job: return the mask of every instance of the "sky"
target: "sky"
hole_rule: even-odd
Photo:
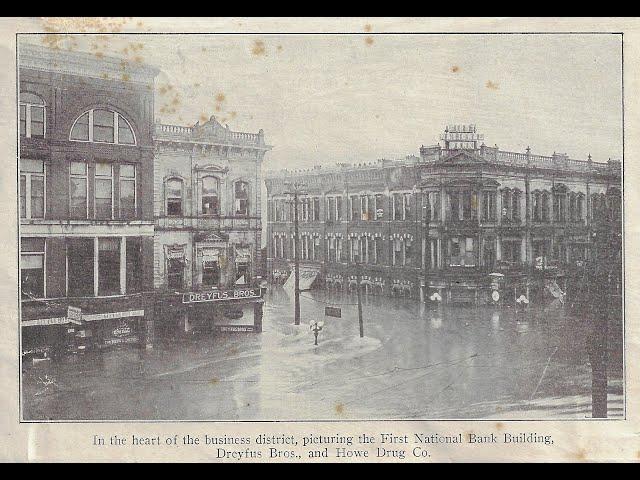
[[[504,150],[523,152],[528,145],[535,154],[567,153],[571,158],[586,159],[589,152],[596,162],[622,156],[621,36],[617,35],[472,35],[450,35],[380,34],[366,33],[347,35],[277,35],[255,34],[231,35],[76,35],[57,39],[30,37],[29,42],[56,43],[59,47],[126,58],[130,62],[144,62],[162,69],[156,80],[155,118],[162,123],[190,125],[213,116],[236,131],[256,132],[263,128],[266,142],[274,147],[265,160],[265,169],[307,168],[315,164],[332,165],[338,162],[358,163],[419,154],[419,146],[436,144],[446,124],[476,124],[487,145],[497,145]]]

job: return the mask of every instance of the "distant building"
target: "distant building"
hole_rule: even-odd
[[[327,288],[354,289],[356,282],[353,267],[356,259],[363,264],[362,288],[366,293],[431,298],[436,293],[446,301],[483,303],[503,300],[507,287],[516,289],[508,295],[511,302],[516,292],[528,294],[532,279],[554,279],[565,285],[567,276],[588,257],[594,232],[621,231],[621,166],[619,161],[598,162],[570,159],[564,153],[547,156],[503,151],[485,146],[474,125],[455,125],[447,128],[441,138],[444,144],[420,148],[420,156],[396,161],[382,160],[374,163],[272,173],[266,178],[268,198],[268,268],[272,282],[289,276],[293,260],[293,210],[285,181],[304,182],[307,194],[300,199],[300,260],[304,269],[314,272]]]
[[[218,309],[203,301],[201,305],[183,305],[183,295],[229,289],[240,289],[258,287],[261,264],[261,240],[262,234],[261,211],[261,168],[265,153],[272,148],[265,143],[263,131],[256,133],[233,132],[212,117],[207,122],[190,127],[156,124],[154,136],[155,146],[155,233],[154,286],[158,295],[158,322],[185,322],[185,328],[198,323],[212,323],[215,319],[222,320],[226,307]],[[242,308],[254,308],[253,300]]]
[[[20,210],[20,235],[21,319],[23,330],[23,350],[36,350],[55,343],[58,347],[74,349],[134,342],[150,343],[152,338],[153,301],[147,296],[153,289],[153,140],[154,78],[159,70],[142,64],[124,63],[118,59],[20,44],[18,55],[19,78]]]

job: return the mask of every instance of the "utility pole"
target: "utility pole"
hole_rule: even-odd
[[[360,338],[364,338],[364,329],[362,312],[361,289],[361,276],[359,258],[357,255],[354,259],[355,260],[356,272],[357,299],[358,307],[358,316],[359,326]]]
[[[294,208],[294,325],[300,325],[300,299],[299,276],[299,226],[298,203],[298,197],[305,194],[303,190],[306,185],[299,183],[286,182],[285,184],[289,189],[286,194],[293,196]]]

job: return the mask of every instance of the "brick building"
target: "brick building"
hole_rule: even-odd
[[[128,64],[119,59],[52,49],[21,43],[18,54],[19,78],[20,230],[21,316],[24,350],[42,349],[48,344],[78,349],[122,343],[151,343],[152,335],[153,245],[153,140],[154,78],[159,71],[143,64]]]
[[[155,206],[154,286],[158,295],[158,320],[165,323],[184,322],[185,330],[198,323],[211,324],[213,320],[221,320],[227,310],[213,308],[210,303],[186,304],[189,294],[227,290],[245,293],[258,286],[260,272],[262,227],[261,218],[261,169],[264,155],[271,147],[265,144],[263,131],[256,133],[234,132],[212,117],[207,122],[190,127],[156,124],[154,133],[155,147],[154,202]],[[252,294],[249,302],[236,301],[233,316],[249,317],[237,311],[252,309],[259,300]]]
[[[330,288],[352,290],[356,284],[354,261],[362,262],[362,288],[366,293],[405,296],[426,299],[438,293],[444,300],[481,303],[492,301],[492,290],[498,290],[500,301],[506,290],[529,294],[529,286],[544,286],[545,278],[566,286],[567,276],[588,257],[594,232],[621,231],[621,162],[610,160],[606,163],[571,159],[561,153],[548,156],[503,151],[485,146],[474,125],[456,125],[447,128],[440,138],[444,144],[420,148],[420,154],[397,161],[381,160],[377,162],[271,173],[266,179],[268,200],[267,261],[271,282],[290,276],[293,262],[293,207],[285,182],[302,182],[306,190],[299,203],[300,259],[303,271],[316,273],[321,283]]]

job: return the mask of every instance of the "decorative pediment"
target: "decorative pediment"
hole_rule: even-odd
[[[205,233],[200,233],[196,234],[194,239],[196,243],[218,243],[222,242],[224,243],[228,242],[228,235],[221,232],[207,232]]]
[[[211,116],[209,120],[203,124],[197,123],[193,128],[193,137],[196,139],[209,139],[226,138],[229,129],[218,122],[215,116]]]
[[[437,162],[438,164],[455,165],[477,165],[490,164],[487,160],[476,154],[471,151],[461,150],[453,153],[449,155],[444,157]]]
[[[224,167],[216,164],[208,164],[204,165],[196,165],[195,168],[199,171],[205,173],[212,173],[222,175],[226,174],[229,171],[228,167]]]

